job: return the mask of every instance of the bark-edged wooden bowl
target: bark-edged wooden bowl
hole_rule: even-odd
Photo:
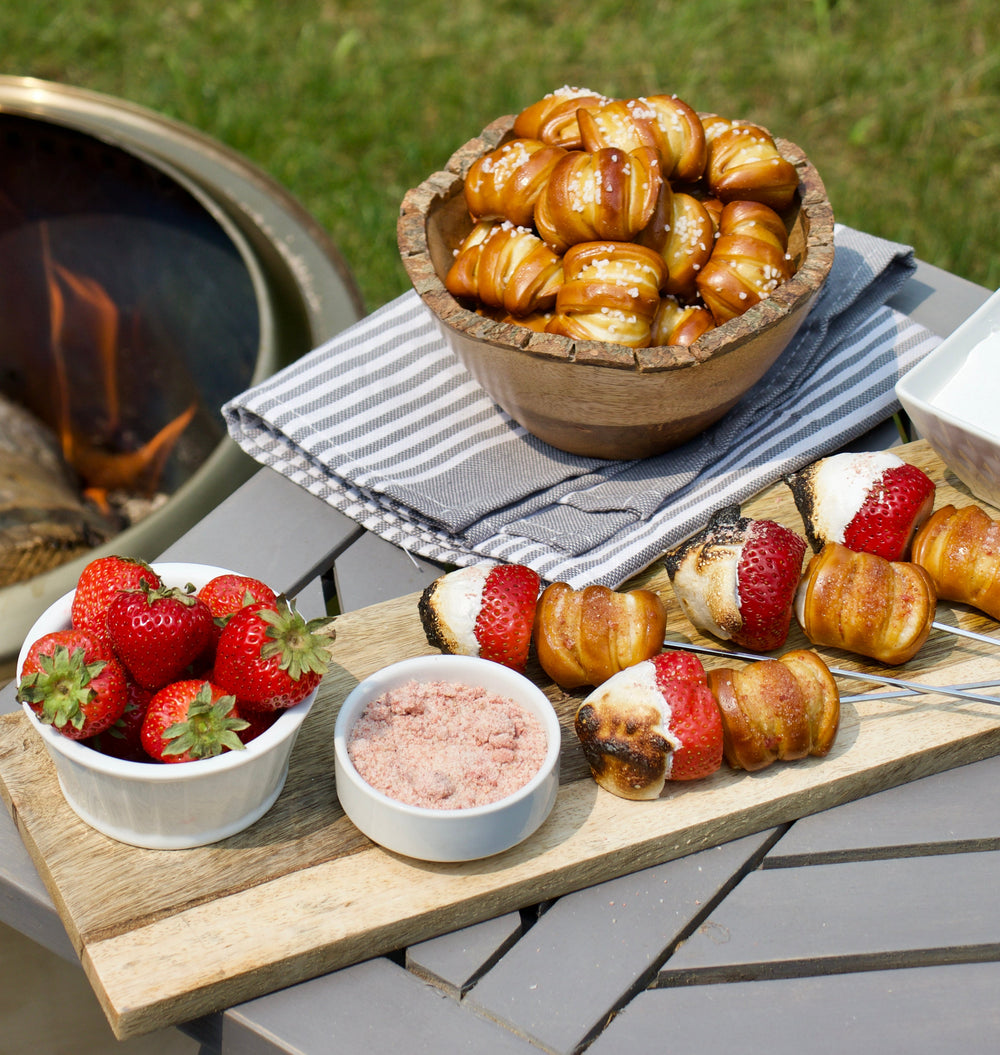
[[[801,326],[833,262],[833,214],[820,176],[799,147],[776,136],[779,151],[799,172],[798,198],[789,215],[789,251],[795,264],[794,276],[742,315],[711,330],[689,346],[662,346],[636,349],[613,343],[577,340],[487,318],[459,302],[443,285],[456,249],[473,225],[464,199],[464,178],[474,160],[512,137],[513,116],[499,118],[454,153],[446,166],[404,195],[397,230],[401,258],[414,287],[435,318],[454,353],[493,400],[530,433],[564,452],[605,459],[639,459],[665,452],[689,440],[725,415],[776,361]]]

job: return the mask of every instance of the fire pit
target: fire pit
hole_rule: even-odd
[[[0,319],[0,411],[13,404],[50,432],[60,455],[79,484],[86,523],[78,524],[74,500],[43,490],[35,513],[33,486],[46,483],[42,467],[24,469],[28,498],[12,515],[24,521],[28,535],[52,531],[52,544],[38,549],[48,569],[35,574],[31,560],[0,589],[0,667],[9,665],[38,610],[72,587],[83,565],[99,553],[123,552],[151,559],[250,475],[256,466],[228,438],[218,409],[226,400],[358,319],[364,311],[349,272],[327,236],[280,187],[242,158],[192,129],[120,100],[32,79],[0,77],[0,153],[17,161],[0,169]]]

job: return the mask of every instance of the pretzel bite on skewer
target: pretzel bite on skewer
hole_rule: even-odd
[[[888,665],[904,664],[917,653],[929,635],[934,619],[937,596],[931,576],[919,565],[907,562],[892,562],[874,554],[855,552],[837,543],[828,543],[810,560],[795,598],[796,617],[809,640],[814,644],[839,648],[875,659]]]
[[[722,717],[725,759],[732,768],[753,771],[764,768],[775,761],[789,761],[811,756],[823,757],[829,752],[838,731],[840,710],[839,692],[831,672],[816,653],[802,649],[789,652],[777,659],[760,660],[740,668],[716,668],[708,672],[708,683],[719,704]]]
[[[990,518],[979,506],[971,505],[960,509],[950,504],[936,511],[920,528],[914,541],[912,559],[929,573],[940,598],[967,604],[1000,621],[1000,523]]]
[[[576,591],[565,582],[555,582],[546,587],[539,599],[535,615],[534,641],[539,662],[546,674],[564,689],[601,684],[621,669],[650,658],[661,650],[666,626],[666,611],[658,595],[648,590],[615,591],[598,583]]]

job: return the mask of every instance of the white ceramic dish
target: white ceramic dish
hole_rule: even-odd
[[[240,751],[230,751],[213,758],[175,764],[132,762],[111,757],[68,738],[38,720],[27,705],[22,705],[33,727],[38,731],[56,768],[59,784],[69,806],[88,825],[121,842],[153,849],[181,849],[215,842],[245,829],[265,814],[279,796],[288,773],[289,757],[302,724],[315,699],[316,692],[278,717],[274,724]],[[31,643],[46,633],[69,627],[74,590],[54,602],[31,627],[17,661],[18,678]],[[207,565],[180,563],[153,563],[153,567],[168,584],[181,586],[190,583],[197,588],[228,569]]]
[[[997,291],[974,313],[919,364],[902,377],[895,386],[896,395],[920,436],[928,440],[948,466],[978,498],[995,506],[1000,505],[1000,361],[1000,291]]]
[[[335,772],[337,792],[346,814],[363,833],[385,848],[413,858],[441,862],[473,860],[499,853],[523,841],[543,823],[553,807],[558,789],[561,734],[558,718],[548,698],[529,679],[499,664],[476,657],[437,654],[405,660],[388,666],[361,682],[345,699],[335,724]],[[491,804],[465,809],[433,809],[404,804],[374,789],[362,779],[348,757],[347,743],[351,730],[369,702],[386,691],[411,681],[445,681],[480,686],[516,700],[540,717],[548,738],[548,750],[540,770],[517,792]]]

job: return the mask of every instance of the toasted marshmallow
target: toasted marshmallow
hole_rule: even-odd
[[[447,653],[475,656],[480,655],[480,646],[475,634],[475,627],[481,607],[486,580],[494,564],[483,563],[449,572],[435,580],[425,589],[419,604],[420,615],[429,641]]]
[[[886,470],[904,464],[899,457],[887,451],[870,452],[844,452],[821,459],[789,477],[788,481],[812,548],[817,551],[827,542],[844,543],[846,529],[862,507],[872,489],[881,479]]]

